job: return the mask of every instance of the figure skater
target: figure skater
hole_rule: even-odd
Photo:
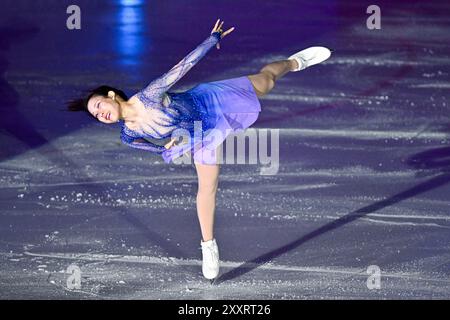
[[[214,156],[208,157],[206,150],[212,151],[223,142],[227,135],[250,127],[256,120],[261,110],[259,98],[272,91],[276,81],[287,73],[299,71],[328,59],[332,53],[326,47],[311,47],[296,53],[286,59],[267,64],[256,74],[200,84],[184,92],[169,92],[168,90],[195,65],[213,46],[220,50],[220,40],[233,31],[233,27],[224,32],[222,28],[224,22],[218,19],[208,37],[182,60],[166,73],[153,81],[145,88],[128,99],[123,91],[107,86],[102,86],[90,91],[86,98],[73,100],[68,103],[68,110],[73,111],[86,111],[99,121],[109,125],[121,121],[121,141],[128,146],[160,154],[165,162],[169,163],[180,156],[193,155],[195,167],[198,178],[198,188],[196,200],[197,213],[201,230],[202,268],[203,275],[208,279],[215,279],[219,273],[219,251],[213,232],[215,207],[219,173],[219,165]],[[193,135],[195,127],[194,122],[200,123],[202,132],[220,132],[219,138],[206,135],[202,138],[200,147],[194,143],[181,143],[173,134],[178,128]]]

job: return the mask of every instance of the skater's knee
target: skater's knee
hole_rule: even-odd
[[[204,179],[198,182],[198,194],[203,196],[214,195],[216,194],[218,187],[218,180],[219,179],[210,177],[209,179]]]
[[[271,72],[267,72],[263,71],[262,74],[264,74],[266,77],[262,92],[265,94],[269,93],[273,88],[275,84],[275,77]]]
[[[270,83],[274,83],[276,79],[276,75],[275,74],[270,68],[265,67],[260,70],[260,74],[262,74],[266,81]]]
[[[214,194],[217,190],[219,177],[219,165],[210,165],[196,164],[197,171],[198,175],[198,193],[204,195],[210,194]]]
[[[218,185],[217,183],[207,183],[209,184],[203,183],[205,184],[199,184],[198,186],[198,190],[197,194],[200,196],[213,196],[217,193]]]
[[[217,191],[218,185],[218,176],[210,176],[203,179],[199,179],[198,184],[198,192],[205,193],[214,193]]]
[[[272,73],[268,70],[264,70],[264,67],[258,74],[250,76],[249,77],[258,96],[262,96],[266,94],[270,91],[271,91],[275,84],[275,79],[273,73]]]

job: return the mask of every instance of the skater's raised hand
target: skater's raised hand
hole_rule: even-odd
[[[224,21],[220,22],[220,19],[218,19],[215,24],[211,32],[211,34],[215,32],[219,32],[220,33],[220,37],[221,39],[230,33],[234,30],[234,27],[233,27],[229,29],[224,32],[222,28]],[[220,49],[220,45],[219,41],[216,45],[216,49]]]

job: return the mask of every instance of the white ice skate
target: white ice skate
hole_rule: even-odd
[[[205,278],[210,279],[214,279],[218,276],[219,272],[219,252],[217,244],[215,239],[213,239],[205,242],[201,241],[201,246],[203,259],[202,266],[202,271]]]
[[[299,71],[311,66],[322,62],[326,60],[331,56],[331,52],[328,48],[324,47],[310,47],[294,54],[289,57],[288,60],[292,60],[292,59],[296,60],[299,66],[298,68],[291,71],[295,72]]]

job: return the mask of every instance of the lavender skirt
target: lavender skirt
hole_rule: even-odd
[[[247,76],[246,76],[199,84],[186,92],[192,97],[197,109],[201,111],[202,129],[200,131],[202,134],[191,139],[191,143],[177,145],[165,151],[162,155],[166,163],[168,163],[184,154],[188,154],[193,155],[195,163],[210,164],[215,164],[219,161],[218,157],[219,155],[218,148],[227,137],[231,134],[236,134],[242,132],[253,124],[257,119],[261,110],[261,106],[255,91],[251,82]]]

